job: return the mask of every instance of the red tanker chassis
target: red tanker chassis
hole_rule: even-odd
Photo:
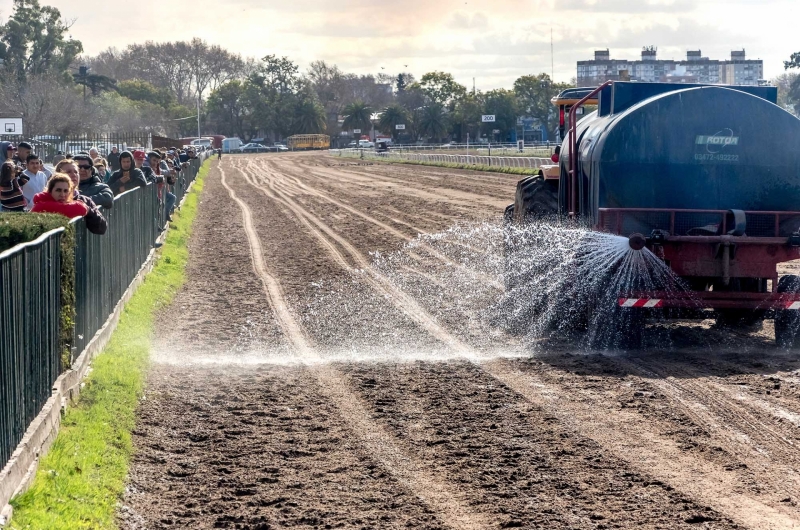
[[[631,247],[640,249],[646,247],[669,266],[671,270],[689,286],[692,291],[674,290],[667,292],[642,292],[620,293],[619,304],[623,307],[720,309],[800,309],[800,293],[779,293],[777,264],[800,259],[800,234],[795,229],[800,226],[800,211],[748,211],[600,208],[596,230],[629,237]],[[749,281],[747,290],[731,288],[737,279]]]

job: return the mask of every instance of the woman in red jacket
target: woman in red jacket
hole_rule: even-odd
[[[68,175],[61,173],[55,173],[47,183],[46,191],[35,195],[33,200],[34,205],[30,212],[37,213],[58,213],[70,218],[85,216],[89,211],[86,205],[79,201],[73,199],[74,184]]]

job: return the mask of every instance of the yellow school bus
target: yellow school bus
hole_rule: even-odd
[[[328,149],[330,146],[330,138],[328,135],[318,134],[301,134],[290,136],[287,140],[287,146],[292,150]]]

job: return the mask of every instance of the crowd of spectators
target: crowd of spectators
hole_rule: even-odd
[[[198,158],[194,149],[155,149],[149,152],[139,149],[120,152],[116,145],[104,158],[95,147],[75,154],[59,152],[53,157],[53,171],[49,169],[27,141],[14,146],[11,142],[3,141],[0,146],[0,212],[29,212],[55,213],[71,217],[85,217],[87,229],[96,234],[104,234],[108,226],[101,209],[113,209],[114,197],[137,187],[145,187],[151,183],[156,186],[160,203],[164,205],[167,220],[171,220],[176,200],[174,186],[186,186],[182,175],[190,160]]]

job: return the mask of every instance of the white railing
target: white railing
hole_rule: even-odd
[[[394,150],[378,152],[373,149],[363,149],[353,148],[351,149],[333,149],[328,152],[332,155],[341,157],[378,160],[392,160],[439,164],[455,164],[481,166],[537,169],[543,165],[553,164],[549,158],[541,157],[509,156],[427,153],[412,152],[404,150]]]
[[[390,151],[453,154],[473,154],[491,156],[523,156],[548,157],[552,155],[557,144],[553,143],[541,143],[527,144],[520,150],[517,144],[507,143],[488,144],[484,143],[473,144],[455,143],[436,145],[399,145],[390,147]]]

